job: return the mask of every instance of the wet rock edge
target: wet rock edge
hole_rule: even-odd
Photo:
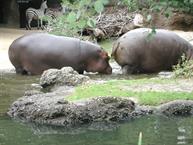
[[[98,97],[83,101],[71,102],[65,100],[63,96],[53,95],[53,92],[50,93],[38,93],[31,95],[27,96],[27,95],[20,98],[12,104],[8,112],[8,115],[13,118],[18,119],[29,122],[58,126],[72,127],[82,125],[90,124],[98,122],[117,123],[117,122],[126,121],[138,118],[145,115],[155,114],[156,115],[164,115],[169,117],[174,116],[182,116],[193,115],[193,100],[177,100],[166,103],[155,107],[151,106],[141,106],[126,98],[116,97]]]

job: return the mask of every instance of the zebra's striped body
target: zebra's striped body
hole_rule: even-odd
[[[39,28],[39,20],[40,22],[40,27],[43,28],[42,25],[42,19],[44,15],[45,10],[48,8],[47,5],[47,1],[43,1],[40,7],[40,9],[30,8],[29,7],[26,11],[26,21],[27,19],[26,29],[30,29],[31,31],[31,22],[33,19],[37,20],[38,26],[38,30]]]
[[[52,19],[56,19],[58,15],[58,11],[50,8],[48,8],[45,13],[45,16],[50,17]]]

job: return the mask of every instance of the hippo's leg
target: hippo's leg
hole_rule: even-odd
[[[15,69],[17,74],[27,75],[28,73],[26,70],[21,67],[16,67]]]
[[[84,70],[79,70],[78,72],[79,74],[83,74],[84,72]]]
[[[18,67],[15,67],[15,70],[17,74],[28,75],[32,75],[32,73],[26,69],[20,66],[16,66]]]
[[[126,65],[122,66],[122,74],[133,74],[140,73],[141,72],[137,66],[131,65]]]

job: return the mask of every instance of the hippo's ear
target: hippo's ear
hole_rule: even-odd
[[[107,59],[108,58],[109,59],[108,53],[103,50],[98,50],[98,51],[100,58]]]

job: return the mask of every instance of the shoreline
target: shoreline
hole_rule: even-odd
[[[127,121],[139,118],[139,117],[153,114],[156,115],[164,115],[168,117],[173,116],[182,116],[193,115],[193,100],[185,100],[179,99],[167,102],[163,104],[155,106],[145,105],[133,101],[132,96],[127,96],[132,98],[128,98],[121,96],[98,96],[91,98],[86,98],[81,100],[69,101],[66,97],[74,92],[76,86],[80,86],[87,83],[89,85],[92,83],[96,84],[97,82],[91,79],[87,76],[81,75],[79,74],[71,68],[67,67],[68,68],[62,68],[61,70],[51,69],[44,72],[40,79],[40,84],[36,84],[32,90],[25,92],[24,96],[18,99],[11,105],[7,114],[11,117],[17,119],[29,122],[32,122],[40,124],[52,125],[57,126],[72,127],[82,125],[90,124],[100,122],[114,123],[118,123],[122,121]]]

